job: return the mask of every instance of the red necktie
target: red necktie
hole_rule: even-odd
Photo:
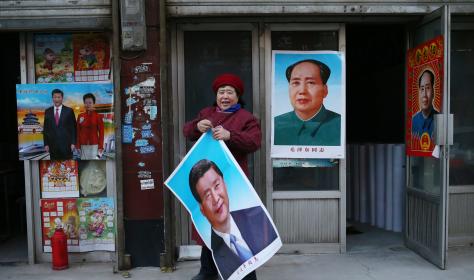
[[[56,125],[58,125],[59,121],[59,109],[57,108],[56,107],[55,120]]]

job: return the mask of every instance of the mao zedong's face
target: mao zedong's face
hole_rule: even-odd
[[[431,109],[432,104],[434,97],[434,90],[432,86],[433,81],[431,81],[431,77],[426,71],[422,76],[420,80],[419,89],[419,102],[420,110],[425,112],[429,112]]]
[[[290,101],[297,115],[303,120],[307,120],[316,114],[323,103],[323,99],[327,96],[328,92],[327,85],[324,85],[320,74],[320,70],[318,66],[310,62],[304,62],[295,66],[292,71],[289,83],[289,91]]]
[[[229,201],[225,183],[222,177],[211,167],[198,181],[196,185],[196,189],[198,194],[201,199],[200,209],[202,213],[209,221],[213,228],[221,232],[227,232],[228,226],[230,222],[229,205]]]

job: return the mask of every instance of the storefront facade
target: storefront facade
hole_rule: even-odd
[[[349,2],[333,1],[309,4],[298,1],[282,2],[247,2],[238,4],[226,1],[207,3],[188,1],[167,1],[167,20],[170,32],[170,95],[173,101],[172,119],[178,120],[173,133],[174,165],[178,164],[192,144],[185,141],[180,128],[201,108],[212,103],[212,96],[208,96],[210,83],[213,77],[222,72],[232,72],[242,76],[246,84],[246,100],[249,109],[261,120],[265,142],[252,159],[254,186],[269,210],[281,235],[284,245],[281,251],[310,253],[333,252],[346,252],[346,219],[370,224],[391,231],[402,232],[407,246],[440,267],[445,269],[447,245],[461,244],[470,239],[471,220],[460,213],[469,213],[465,200],[469,200],[472,182],[458,180],[471,168],[464,158],[470,152],[463,139],[468,134],[456,119],[465,119],[463,109],[457,106],[460,99],[468,98],[452,81],[462,67],[453,65],[464,48],[459,45],[469,31],[473,6],[468,3],[399,1],[395,4],[386,5],[369,1],[355,5]],[[312,51],[325,50],[340,51],[346,53],[346,155],[332,165],[316,167],[304,159],[290,160],[271,157],[272,117],[272,54],[274,50],[297,51]],[[441,153],[440,158],[406,157],[404,151],[406,101],[405,96],[406,58],[407,50],[440,35],[445,39],[444,99],[439,121],[441,139],[437,139]],[[185,210],[177,203],[176,245],[193,244],[189,230],[190,222]],[[467,223],[460,227],[460,218]]]

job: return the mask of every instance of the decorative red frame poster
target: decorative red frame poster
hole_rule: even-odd
[[[79,231],[78,233],[80,222],[77,207],[77,202],[75,198],[71,198],[69,199],[42,199],[41,202],[42,229],[43,249],[44,252],[51,252],[51,238],[53,235],[57,226],[60,225],[67,236],[68,252],[80,252],[79,241]]]
[[[40,172],[41,192],[42,198],[51,198],[74,197],[79,197],[78,169],[77,162],[73,160],[59,161],[54,161],[44,160],[40,162]]]
[[[73,34],[73,44],[74,72],[75,82],[110,81],[110,47],[108,37],[103,33],[85,33],[83,34]]]
[[[431,156],[436,143],[434,138],[435,132],[435,124],[434,115],[441,113],[443,96],[444,58],[444,40],[442,35],[423,43],[408,51],[407,58],[407,110],[406,133],[406,154],[410,156]]]

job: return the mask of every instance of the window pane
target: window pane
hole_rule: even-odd
[[[252,100],[253,96],[252,81],[252,36],[251,31],[185,31],[183,37],[184,37],[185,101],[185,121],[189,121],[195,118],[200,110],[215,103],[215,96],[212,90],[212,83],[216,76],[225,73],[232,73],[240,76],[244,83],[244,92],[243,99],[246,104],[244,108],[252,113]],[[254,155],[249,155],[248,164],[250,181],[253,182],[253,177]],[[194,143],[187,141],[186,146],[188,151]]]
[[[310,191],[333,190],[339,190],[339,164],[332,167],[285,167],[273,168],[273,191],[295,191],[306,190]],[[338,51],[338,31],[274,31],[271,33],[272,41],[272,50],[302,50],[306,51],[321,50],[331,50]]]
[[[212,82],[217,75],[225,73],[233,73],[241,77],[244,83],[244,93],[243,98],[246,103],[245,109],[252,112],[252,56],[251,35],[251,31],[186,31],[184,35],[185,86],[185,92],[186,96],[185,105],[186,110],[185,115],[186,122],[193,119],[202,108],[213,105],[215,101],[215,96],[212,91]]]
[[[474,110],[468,104],[474,104],[474,93],[472,90],[474,87],[474,30],[452,31],[451,68],[451,92],[450,109],[454,116],[454,133],[453,137],[454,143],[450,151],[450,168],[449,177],[450,185],[474,185]]]
[[[298,191],[305,190],[312,191],[319,190],[317,191],[328,190],[339,190],[339,166],[337,165],[334,167],[302,168],[298,167],[274,168],[273,171],[273,183],[274,191]]]
[[[306,51],[325,50],[331,50],[338,51],[338,31],[272,31],[272,50],[302,50]]]
[[[432,194],[439,195],[441,188],[441,183],[442,171],[440,167],[440,160],[436,158],[430,157],[411,157],[410,164],[410,168],[412,173],[411,180],[412,180],[411,185],[412,187]]]

